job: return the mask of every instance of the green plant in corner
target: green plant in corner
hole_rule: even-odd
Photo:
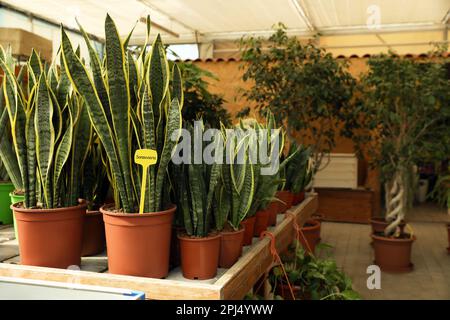
[[[288,190],[294,193],[298,193],[305,190],[310,184],[312,179],[312,172],[311,155],[310,148],[306,147],[302,145],[298,146],[294,140],[290,145],[288,155],[292,155],[295,151],[296,154],[287,165],[283,173],[286,179],[286,182],[284,186],[284,190]]]
[[[14,74],[15,68],[12,57],[1,48],[0,53],[0,64],[5,73],[3,85],[15,151],[17,158],[24,190],[24,208],[31,208],[39,207],[47,209],[77,205],[79,196],[78,188],[79,184],[79,176],[76,169],[83,164],[85,153],[89,140],[85,135],[85,128],[90,126],[88,118],[82,116],[86,109],[81,98],[70,91],[70,83],[64,71],[57,68],[55,62],[48,67],[44,65],[37,53],[33,51],[27,65],[28,88],[23,88]],[[69,162],[71,158],[76,158],[75,167]]]
[[[149,167],[144,212],[164,211],[170,203],[168,185],[167,171],[171,155],[176,146],[179,136],[182,122],[181,111],[183,104],[182,80],[180,71],[176,64],[170,71],[161,37],[158,35],[152,45],[151,53],[147,54],[143,49],[137,59],[131,53],[126,51],[127,42],[131,35],[123,42],[112,19],[107,15],[105,23],[105,63],[103,64],[82,27],[80,29],[85,38],[90,58],[90,71],[76,54],[64,29],[62,29],[62,53],[64,66],[75,89],[85,101],[91,122],[105,152],[105,162],[114,192],[115,204],[116,209],[128,213],[138,212],[140,195],[140,167],[133,163],[134,152],[138,149],[152,149],[158,151],[158,163]],[[149,45],[150,21],[147,17],[147,35],[144,49]]]

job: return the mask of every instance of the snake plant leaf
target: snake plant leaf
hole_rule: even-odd
[[[29,207],[33,207],[37,205],[36,194],[36,185],[37,181],[36,177],[37,167],[36,144],[35,117],[35,111],[36,109],[32,99],[29,100],[30,105],[27,111],[26,116],[25,136],[26,140],[27,163],[28,183],[28,192],[27,192],[29,199]],[[34,97],[36,86],[32,91],[30,97]]]
[[[129,146],[131,125],[129,116],[130,110],[130,99],[129,84],[126,72],[126,64],[125,53],[116,27],[111,17],[107,14],[105,25],[106,43],[105,41],[106,53],[107,73],[108,85],[110,96],[110,104],[114,130],[117,143],[117,150],[125,184],[126,195],[129,202],[133,202],[131,175],[131,160],[129,156]]]
[[[174,64],[172,74],[172,99],[177,98],[182,108],[184,101],[183,82],[182,79],[181,72],[177,64]]]
[[[43,70],[43,66],[40,59],[38,54],[37,53],[33,48],[32,51],[30,58],[28,62],[28,67],[30,74],[33,77],[29,78],[29,82],[31,83],[31,87],[33,87],[35,83],[37,83],[38,82],[40,77]]]
[[[111,171],[114,178],[115,189],[120,196],[123,208],[125,212],[130,212],[132,208],[127,196],[124,180],[116,151],[114,136],[106,115],[93,82],[81,61],[75,54],[65,31],[62,28],[62,47],[64,66],[73,86],[85,99],[91,121],[94,128],[105,149],[107,155],[110,162]]]
[[[102,72],[102,64],[98,55],[98,54],[92,45],[89,37],[85,31],[82,27],[77,21],[80,31],[82,34],[86,44],[88,51],[90,59],[90,68],[92,72],[93,79],[96,90],[101,102],[104,107],[104,111],[108,120],[108,124],[112,127],[112,121],[111,110],[109,104],[109,99],[105,83]],[[61,65],[65,65],[62,62]]]
[[[66,162],[68,160],[72,144],[73,128],[73,123],[72,114],[70,108],[67,108],[69,117],[68,124],[65,133],[64,133],[56,151],[54,162],[53,185],[54,186],[53,191],[54,191],[53,198],[53,207],[57,207],[58,195],[58,188],[60,180],[61,173]],[[68,204],[69,206],[76,205],[76,200]],[[82,164],[79,163],[74,166],[77,167]]]
[[[51,208],[53,205],[53,195],[51,191],[52,176],[51,171],[53,155],[55,143],[55,134],[52,121],[53,115],[53,104],[47,86],[45,74],[43,72],[39,79],[36,106],[36,111],[34,121],[36,136],[36,151],[39,175],[42,180],[43,187],[44,203],[44,208]]]
[[[243,188],[241,192],[240,204],[236,218],[233,226],[235,230],[238,230],[242,221],[246,216],[251,206],[254,194],[255,185],[254,184],[254,174],[253,165],[248,161],[246,165],[247,167]]]
[[[130,95],[130,106],[138,106],[137,101],[139,84],[139,80],[137,68],[136,63],[131,53],[128,50],[127,55],[128,55],[127,62],[127,69],[129,81]]]
[[[76,203],[78,197],[80,193],[80,186],[78,177],[81,175],[81,169],[84,165],[89,149],[94,148],[92,141],[93,132],[86,106],[81,104],[80,112],[73,127],[73,138],[71,146],[71,164],[70,166],[71,170],[69,179],[69,198],[68,202],[71,204]]]
[[[173,152],[181,134],[182,122],[181,112],[179,103],[177,99],[174,99],[172,102],[168,111],[168,118],[166,126],[167,130],[165,134],[164,145],[160,158],[159,166],[157,172],[155,185],[156,201],[156,208],[160,208],[161,204],[162,196],[161,192],[165,177],[167,173],[167,168]],[[173,139],[175,135],[176,139]]]
[[[125,51],[126,51],[128,47],[129,42],[134,31],[138,22],[139,21],[136,21],[133,27],[125,39],[123,43],[124,52]]]
[[[203,192],[205,191],[202,175],[202,165],[192,164],[188,165],[189,187],[190,194],[192,206],[192,218],[193,232],[197,235],[201,237],[205,236],[205,230],[204,211],[205,207],[203,202],[204,196]]]
[[[10,179],[14,186],[16,190],[23,190],[23,184],[19,166],[18,165],[17,158],[15,153],[7,130],[10,130],[9,125],[9,118],[8,113],[6,108],[3,104],[3,90],[0,89],[0,137],[3,137],[0,141],[0,161],[4,165]]]

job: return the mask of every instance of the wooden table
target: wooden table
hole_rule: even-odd
[[[190,280],[183,278],[179,268],[172,270],[166,279],[158,279],[111,274],[107,273],[107,258],[105,254],[94,257],[87,257],[82,259],[81,270],[74,270],[27,266],[18,264],[20,260],[18,255],[17,242],[3,237],[0,228],[0,276],[63,282],[73,285],[74,283],[127,289],[145,292],[147,299],[211,299],[215,300],[226,299],[241,299],[250,291],[257,281],[267,270],[274,261],[270,252],[270,241],[268,237],[261,239],[254,238],[251,246],[245,247],[242,257],[229,269],[219,269],[218,274],[214,279],[201,281],[197,280]],[[267,230],[273,233],[278,253],[285,250],[292,241],[295,234],[292,217],[280,213],[276,226]],[[309,194],[302,203],[288,210],[296,217],[297,222],[300,226],[313,214],[318,210],[318,194]]]

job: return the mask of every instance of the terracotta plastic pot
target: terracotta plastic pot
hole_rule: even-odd
[[[287,211],[288,209],[292,207],[293,198],[293,194],[289,191],[279,191],[276,193],[276,197],[283,202],[279,202],[278,209],[279,209],[278,213],[283,213]]]
[[[293,205],[296,205],[302,202],[305,198],[305,193],[306,192],[303,191],[293,194]]]
[[[214,278],[217,273],[221,242],[221,234],[210,236],[203,238],[195,238],[182,235],[177,235],[180,241],[181,265],[183,276],[188,279],[203,280]]]
[[[300,234],[300,236],[298,240],[305,250],[306,250],[313,253],[315,252],[315,248],[318,243],[320,240],[320,236],[321,224],[319,221],[311,219],[310,221],[309,219],[301,229],[304,236],[303,238]],[[306,238],[306,243],[305,241]]]
[[[254,235],[255,237],[259,237],[261,233],[267,230],[269,220],[270,212],[270,211],[266,209],[264,210],[260,210],[256,212],[255,217]]]
[[[178,234],[185,230],[183,229],[185,228],[177,226],[173,226],[172,229],[171,241],[170,248],[170,264],[171,268],[175,268],[179,266],[180,266],[181,262],[180,249],[180,242],[178,238]]]
[[[4,225],[13,223],[13,217],[12,212],[10,208],[10,194],[14,189],[14,187],[12,183],[8,182],[0,182],[0,224],[4,224]]]
[[[82,256],[90,256],[98,254],[104,251],[106,246],[105,230],[102,213],[99,211],[86,211],[84,218],[83,234],[82,251]]]
[[[413,238],[390,238],[373,234],[372,235],[374,252],[375,254],[375,259],[374,263],[380,267],[384,271],[398,273],[411,271],[413,269],[413,265],[411,262],[411,256],[412,244],[416,239],[415,235]]]
[[[275,201],[271,201],[267,208],[267,209],[269,212],[268,226],[275,226],[277,221],[277,216],[278,212],[279,202]]]
[[[82,240],[84,216],[86,212],[86,205],[84,202],[77,206],[64,208],[50,209],[27,209],[21,208],[22,203],[11,205],[16,219],[18,230],[19,239],[20,263],[26,265],[60,268],[66,268],[72,265],[80,265],[81,259]]]
[[[169,258],[172,223],[176,206],[172,204],[167,210],[153,213],[133,214],[116,213],[112,211],[115,205],[105,205],[99,210],[102,212],[105,225],[109,273],[156,278],[163,278],[167,276],[169,269]]]
[[[234,265],[239,258],[242,254],[243,241],[244,237],[244,228],[239,229],[241,230],[235,231],[221,231],[221,244],[219,260],[219,267],[224,268],[229,268]]]
[[[11,204],[19,203],[24,201],[24,195],[18,195],[13,192],[12,192],[8,195],[10,196]],[[14,228],[15,238],[18,242],[18,236],[17,225],[15,217],[15,215],[11,215],[13,216],[13,222]]]
[[[241,226],[242,225],[244,229],[243,246],[247,246],[252,244],[252,242],[254,235],[254,230],[256,218],[256,216],[252,216],[245,219],[241,222]]]
[[[278,283],[276,289],[276,294],[282,297],[284,301],[285,300],[293,300],[292,294],[290,289],[288,285],[283,283]],[[301,291],[299,286],[295,286],[295,285],[291,287],[296,301],[299,296]]]

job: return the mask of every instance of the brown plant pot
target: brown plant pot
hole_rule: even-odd
[[[372,234],[374,252],[375,254],[375,259],[374,263],[380,267],[383,271],[397,273],[408,272],[413,269],[413,265],[411,262],[411,251],[413,242],[416,240],[416,237],[410,238],[391,238]]]
[[[293,205],[297,205],[301,203],[305,198],[305,191],[303,191],[293,194]]]
[[[184,235],[177,235],[180,241],[181,265],[183,276],[188,279],[199,280],[204,280],[216,277],[219,260],[221,241],[221,234],[216,235],[212,235],[204,238],[195,238]]]
[[[156,278],[163,278],[167,276],[169,267],[169,258],[172,223],[176,206],[172,204],[169,209],[160,212],[139,214],[127,214],[114,212],[114,205],[105,205],[99,210],[102,212],[105,225],[109,273]]]
[[[17,224],[19,239],[20,263],[26,265],[60,268],[66,268],[73,265],[80,265],[81,261],[82,238],[83,232],[83,222],[86,211],[86,203],[82,202],[77,206],[52,209],[26,209],[21,207],[22,203],[12,204],[11,208],[14,212]]]
[[[284,301],[285,300],[294,300],[291,292],[288,285],[283,283],[278,283],[276,289],[276,294],[282,297]],[[294,286],[296,285],[292,286],[292,287],[295,300],[299,297],[301,290],[299,286]]]
[[[319,221],[313,219],[309,219],[304,225],[301,229],[304,236],[304,238],[300,235],[298,240],[304,249],[311,253],[314,253],[316,245],[318,244],[320,240],[320,236],[321,224]],[[306,241],[305,243],[305,239],[306,237]]]
[[[171,268],[175,268],[180,266],[181,264],[180,246],[180,242],[178,238],[178,234],[184,231],[183,227],[176,226],[172,226],[172,230],[170,248],[170,264]]]
[[[283,213],[285,212],[292,207],[293,198],[293,194],[289,191],[279,191],[275,194],[278,199],[282,201],[283,202],[279,202],[278,209],[278,213]]]
[[[83,237],[82,244],[82,256],[90,256],[98,254],[104,251],[106,246],[105,229],[102,215],[100,211],[86,211],[86,214],[84,216]]]
[[[234,264],[239,258],[242,254],[242,250],[244,234],[244,228],[239,229],[241,230],[235,231],[221,231],[221,243],[219,261],[219,267],[224,268],[229,268],[234,265]]]
[[[264,210],[260,210],[256,212],[255,217],[254,235],[255,237],[259,237],[261,233],[267,230],[269,220],[270,212],[266,209]]]
[[[254,234],[254,230],[256,218],[256,216],[252,216],[245,219],[241,222],[242,227],[244,228],[243,245],[243,246],[247,246],[252,244],[252,242]]]
[[[267,208],[267,209],[269,212],[268,226],[275,226],[277,222],[277,216],[278,212],[279,202],[275,201],[271,201]]]

